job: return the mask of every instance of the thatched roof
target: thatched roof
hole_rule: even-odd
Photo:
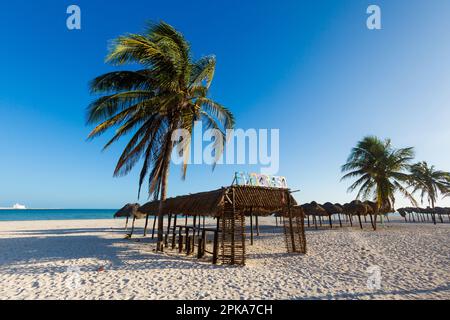
[[[449,208],[442,208],[438,207],[434,208],[435,209],[429,207],[425,208],[415,207],[404,207],[406,208],[401,208],[396,211],[400,213],[400,214],[405,213],[413,213],[436,214],[443,214],[450,213],[450,212]]]
[[[135,217],[138,219],[144,218],[147,215],[138,210],[140,206],[140,205],[136,203],[134,204],[128,204],[114,214],[114,218],[127,217]]]
[[[352,201],[352,202],[344,204],[343,209],[344,207],[344,213],[354,215],[359,215],[357,214],[365,215],[367,212],[368,208],[369,207],[361,202],[362,201],[356,200]]]
[[[301,205],[301,207],[306,215],[325,216],[329,215],[328,214],[327,211],[315,202],[311,202],[311,203],[308,204],[308,203]]]
[[[342,213],[343,210],[342,207],[335,205],[330,202],[326,202],[328,203],[324,203],[321,207],[330,215],[341,213]]]
[[[286,209],[288,204],[288,193],[292,206],[296,205],[295,199],[290,194],[288,189],[269,188],[265,187],[247,186],[232,186],[227,188],[222,188],[217,190],[181,196],[167,199],[164,203],[163,210],[163,215],[172,214],[178,214],[208,216],[219,216],[223,211],[227,197],[231,200],[234,191],[236,209],[248,213],[250,211],[257,215],[267,215],[280,212]],[[160,201],[154,201],[146,204],[139,208],[140,211],[152,215],[158,215]]]

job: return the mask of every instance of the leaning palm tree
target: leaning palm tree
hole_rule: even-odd
[[[216,61],[214,56],[207,56],[193,61],[190,47],[183,35],[164,22],[149,25],[143,34],[128,34],[118,37],[112,44],[106,62],[119,66],[129,64],[137,65],[137,70],[111,72],[94,79],[90,85],[92,93],[100,96],[88,107],[87,124],[96,126],[89,136],[90,139],[100,136],[109,129],[116,128],[113,137],[103,148],[106,149],[119,139],[127,135],[131,137],[119,159],[113,176],[123,176],[129,173],[142,158],[143,164],[140,172],[138,196],[143,184],[147,178],[149,198],[161,200],[158,216],[158,243],[157,250],[162,250],[163,228],[163,204],[167,194],[167,187],[171,155],[175,147],[183,151],[182,176],[185,180],[191,139],[184,137],[176,141],[172,140],[174,133],[179,129],[192,133],[196,121],[201,120],[204,126],[219,130],[223,136],[226,129],[234,128],[234,119],[232,113],[226,108],[208,97],[209,89],[214,76]]]
[[[409,176],[406,171],[409,168],[410,162],[414,157],[414,153],[413,148],[407,148],[397,149],[393,148],[389,139],[383,141],[376,137],[372,136],[368,136],[358,142],[356,147],[352,149],[350,156],[348,158],[347,163],[342,166],[342,172],[346,173],[341,180],[352,178],[358,179],[349,187],[348,192],[352,192],[359,188],[357,199],[361,199],[365,200],[372,199],[376,202],[378,209],[375,213],[375,218],[374,229],[376,229],[377,214],[381,211],[393,208],[395,203],[395,193],[400,192],[413,203],[417,203],[404,185],[409,181]]]
[[[420,192],[421,203],[423,204],[425,197],[427,200],[432,209],[435,209],[435,204],[440,194],[445,195],[450,192],[450,173],[438,170],[434,166],[430,166],[425,162],[420,162],[410,166],[410,170],[411,178],[410,183],[414,189],[413,189],[412,193]],[[434,224],[436,222],[434,215],[432,215]]]

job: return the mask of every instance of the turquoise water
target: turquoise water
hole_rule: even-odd
[[[33,210],[0,210],[0,221],[20,221],[53,220],[80,220],[103,219],[112,219],[114,214],[118,210],[108,209],[72,209],[38,210]]]

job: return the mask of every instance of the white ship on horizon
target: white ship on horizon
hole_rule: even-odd
[[[7,208],[3,207],[4,208],[0,208],[0,210],[25,210],[28,208],[24,205],[22,205],[17,203],[11,207]]]

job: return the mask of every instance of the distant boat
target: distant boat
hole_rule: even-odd
[[[15,204],[12,209],[17,210],[25,210],[27,209],[25,205],[17,204]]]

